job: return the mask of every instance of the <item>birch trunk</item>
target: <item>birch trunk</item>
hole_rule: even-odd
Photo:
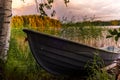
[[[9,39],[10,33],[10,21],[12,14],[12,0],[0,0],[0,59],[5,60],[7,58],[7,54],[9,46],[9,41],[10,37]]]

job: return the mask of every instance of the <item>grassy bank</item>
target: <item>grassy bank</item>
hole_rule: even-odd
[[[10,47],[9,52],[8,59],[5,65],[5,76],[6,80],[50,80],[53,76],[48,73],[42,69],[41,68],[35,61],[32,55],[28,46],[27,42],[23,41],[25,40],[25,35],[22,31],[21,29],[12,29],[11,34]]]
[[[22,27],[18,26],[18,25],[16,22],[17,27],[12,27],[11,32],[10,47],[7,61],[5,65],[4,66],[4,74],[5,80],[66,80],[65,77],[61,76],[55,76],[49,73],[44,70],[37,64],[32,55],[27,42],[26,40],[25,42],[25,38],[27,36],[23,33],[22,29],[23,27],[37,30],[48,34],[57,36],[63,38],[71,40],[85,44],[92,46],[97,46],[98,39],[101,39],[102,35],[102,31],[104,31],[100,28],[96,28],[95,26],[87,26],[87,27],[83,25],[78,26],[77,24],[73,26],[73,25],[71,26],[70,24],[66,24],[56,29],[56,27],[52,28],[48,25],[46,27],[42,26],[45,29],[41,30],[41,27],[33,28],[35,27],[31,28],[30,26],[28,27],[25,26],[27,24],[28,23],[23,23],[26,24],[23,26],[22,24]],[[100,78],[102,74],[101,72],[96,70],[97,75],[94,75],[94,79],[93,76],[89,76],[91,77],[87,79],[90,80],[98,80],[99,76]],[[107,75],[105,72],[105,76],[104,75],[102,76],[107,78],[103,79],[109,80]],[[79,79],[74,79],[77,80],[81,80]],[[32,20],[30,19],[29,19],[30,21]],[[96,40],[97,38],[97,42]],[[69,78],[68,80],[70,80]],[[73,80],[72,78],[71,80]]]

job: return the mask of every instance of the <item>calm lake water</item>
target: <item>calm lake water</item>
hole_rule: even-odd
[[[104,27],[112,29],[119,28],[120,28],[120,26],[104,26]]]

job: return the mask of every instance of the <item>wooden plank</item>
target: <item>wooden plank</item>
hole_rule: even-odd
[[[102,68],[101,70],[109,70],[117,66],[117,63],[113,63],[107,66]]]

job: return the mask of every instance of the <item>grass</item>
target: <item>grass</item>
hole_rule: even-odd
[[[23,76],[29,72],[29,71],[33,71],[34,73],[33,69],[34,70],[36,66],[35,62],[30,53],[30,51],[27,45],[22,46],[24,45],[22,44],[27,44],[23,42],[24,38],[22,38],[23,33],[19,30],[14,30],[13,28],[10,42],[10,47],[9,52],[8,59],[7,61],[5,71],[6,69],[6,78],[10,79],[11,80],[15,80],[17,78],[21,80],[25,80],[22,78],[25,78],[20,76]],[[21,32],[21,37],[20,35]]]
[[[8,58],[4,69],[5,71],[3,76],[5,77],[5,80],[36,80],[65,80],[65,78],[61,76],[55,76],[49,73],[44,70],[37,64],[32,55],[27,42],[25,42],[25,38],[26,36],[23,32],[21,28],[12,28],[11,31],[11,35],[10,46]],[[101,32],[102,30],[98,28],[92,27],[90,29],[87,27],[83,27],[71,26],[73,27],[67,26],[69,27],[65,26],[58,32],[57,33],[53,33],[53,31],[48,31],[47,29],[47,33],[50,34],[55,35],[60,37],[65,38],[76,41],[83,43],[85,41],[89,41],[95,39],[96,39],[101,36]],[[98,76],[99,78],[101,74],[102,75],[107,78],[104,79],[108,80],[110,79],[105,79],[108,78],[106,72],[105,75],[99,71],[98,70],[94,70],[94,68],[92,68],[95,72],[94,79],[93,76],[91,76],[87,79],[90,80],[98,80]],[[102,79],[101,79],[102,77],[99,79],[104,80]],[[87,43],[88,45],[90,44],[88,43]],[[54,32],[56,32],[55,30]],[[89,32],[89,36],[88,34]]]
[[[49,73],[44,70],[38,65],[34,59],[28,46],[28,43],[24,41],[25,39],[25,35],[22,30],[23,29],[20,29],[12,28],[11,33],[12,31],[11,35],[10,46],[9,53],[7,61],[5,65],[5,70],[4,68],[5,73],[4,78],[5,76],[5,80],[17,80],[15,79],[20,80],[63,80],[63,77],[59,76],[55,76]]]

